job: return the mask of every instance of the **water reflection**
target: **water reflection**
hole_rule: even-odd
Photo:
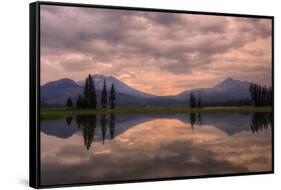
[[[82,130],[85,148],[88,150],[90,148],[92,143],[95,139],[95,135],[100,135],[95,133],[97,126],[97,117],[99,116],[93,115],[77,115],[76,118],[76,123],[78,128]],[[103,144],[105,143],[105,139],[106,139],[108,129],[109,127],[109,131],[110,139],[112,139],[114,138],[115,128],[115,114],[110,114],[109,116],[109,120],[108,122],[107,115],[101,115],[99,119],[100,125],[100,132],[102,139]],[[67,119],[66,122],[68,122]]]
[[[84,141],[84,145],[87,150],[89,150],[94,139],[96,127],[96,115],[77,115],[76,118],[77,127],[81,129],[82,131]]]
[[[213,125],[218,128],[231,135],[244,130],[251,130],[254,134],[264,129],[266,129],[272,125],[272,113],[237,114],[232,116],[228,114],[205,114],[206,119],[203,120],[202,114],[189,113],[187,118],[182,118],[183,114],[173,115],[167,115],[165,116],[177,119],[185,123],[190,124],[192,131],[195,130],[194,126],[209,125]],[[42,131],[48,134],[55,135],[59,137],[68,138],[63,136],[66,133],[74,133],[81,130],[83,134],[85,148],[88,149],[90,148],[92,143],[95,139],[95,134],[97,141],[101,140],[104,144],[107,138],[109,139],[114,139],[115,135],[116,115],[115,114],[111,114],[107,115],[103,115],[99,116],[93,115],[76,115],[76,126],[71,125],[72,123],[73,117],[71,116],[65,118],[66,127],[67,125],[72,131],[68,131],[69,129],[64,127],[63,123],[59,122],[59,124],[55,125],[51,122],[47,124],[43,122],[43,126]],[[130,117],[121,116],[117,122],[123,126],[121,131],[118,133],[122,133],[131,128],[139,124],[150,120],[160,118],[156,115],[145,116],[141,115],[143,116],[133,118],[133,123]],[[99,127],[101,132],[95,133],[96,127]],[[54,126],[50,131],[50,126]],[[99,125],[97,125],[97,120],[99,121]]]
[[[190,122],[192,130],[194,129],[194,125],[196,121],[196,114],[194,113],[190,113]]]
[[[102,115],[100,121],[101,125],[102,139],[103,145],[105,140],[107,129],[107,119],[106,115]]]
[[[198,124],[201,125],[202,124],[202,120],[201,113],[198,113]]]
[[[42,184],[51,184],[89,182],[112,180],[123,180],[149,178],[222,174],[268,171],[272,170],[271,159],[271,138],[272,113],[265,114],[261,113],[252,114],[248,113],[243,114],[235,113],[230,114],[223,113],[209,114],[175,114],[159,115],[155,114],[137,115],[119,115],[111,114],[98,116],[92,115],[78,115],[71,119],[64,119],[41,122],[41,174]],[[75,118],[76,122],[71,121]]]
[[[112,140],[114,138],[115,128],[115,114],[110,114],[110,120],[109,122],[110,136]]]
[[[65,118],[67,125],[68,126],[70,126],[73,118],[72,116],[69,116]]]
[[[252,121],[251,125],[251,129],[253,133],[256,133],[257,132],[268,128],[268,126],[272,126],[272,119],[273,121],[272,114],[270,113],[256,113],[252,114],[251,122]]]

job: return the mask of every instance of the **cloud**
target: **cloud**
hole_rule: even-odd
[[[144,87],[139,90],[154,90],[149,93],[174,94],[184,90],[174,83],[177,88],[167,87],[167,89],[158,90],[149,86],[145,87],[142,79],[145,75],[140,71],[144,71],[151,76],[155,75],[164,80],[167,75],[174,77],[174,81],[183,80],[190,81],[193,75],[200,72],[208,76],[217,74],[217,80],[223,78],[219,68],[214,69],[213,65],[226,65],[232,59],[243,57],[243,61],[240,65],[247,63],[254,71],[266,68],[266,73],[271,76],[271,61],[269,57],[271,53],[271,20],[267,19],[243,18],[201,15],[165,13],[158,13],[135,11],[99,9],[41,5],[41,56],[50,63],[60,67],[62,72],[55,78],[69,77],[78,80],[83,78],[90,72],[112,75],[117,77],[135,71],[135,78],[127,78],[124,82]],[[224,66],[224,72],[238,77],[245,67],[239,66],[234,74],[232,68]],[[48,73],[42,73],[42,81],[54,80],[53,75]],[[245,47],[258,41],[260,46]],[[255,78],[243,76],[246,80],[255,81]],[[153,83],[148,77],[146,83]],[[256,63],[251,62],[253,55]],[[260,60],[258,66],[256,60]],[[212,66],[212,70],[206,69]],[[204,84],[209,85],[203,81]]]

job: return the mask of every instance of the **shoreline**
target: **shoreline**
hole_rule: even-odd
[[[158,107],[152,108],[118,108],[113,110],[109,109],[99,109],[95,110],[85,109],[77,109],[55,108],[41,108],[40,111],[40,120],[49,120],[63,118],[70,116],[77,115],[92,115],[115,114],[150,114],[155,113],[162,114],[185,113],[216,113],[223,112],[232,113],[230,112],[237,113],[245,113],[268,112],[272,112],[272,107],[269,106],[265,107],[252,107],[246,106],[244,107],[212,107],[196,108],[190,109],[192,108],[162,108]]]

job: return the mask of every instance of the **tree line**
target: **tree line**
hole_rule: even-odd
[[[79,109],[97,109],[97,94],[94,81],[91,75],[89,74],[85,81],[84,87],[83,90],[83,96],[79,95],[76,104],[76,108]],[[106,80],[104,80],[103,87],[101,95],[100,102],[102,108],[105,109],[108,107],[111,109],[115,109],[116,105],[116,93],[115,88],[113,83],[111,86],[111,90],[110,88],[109,96],[107,91]],[[65,105],[69,108],[73,108],[73,102],[70,96],[67,100]]]
[[[259,107],[262,106],[267,106],[272,105],[272,100],[273,94],[272,89],[273,88],[264,86],[257,84],[251,83],[249,89],[251,98],[254,105]]]

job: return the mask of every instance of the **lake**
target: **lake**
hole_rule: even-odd
[[[96,115],[79,115],[55,120],[41,121],[41,185],[51,185],[124,180],[161,178],[185,176],[193,176],[227,174],[272,171],[272,113],[204,113],[202,114],[146,114]]]

